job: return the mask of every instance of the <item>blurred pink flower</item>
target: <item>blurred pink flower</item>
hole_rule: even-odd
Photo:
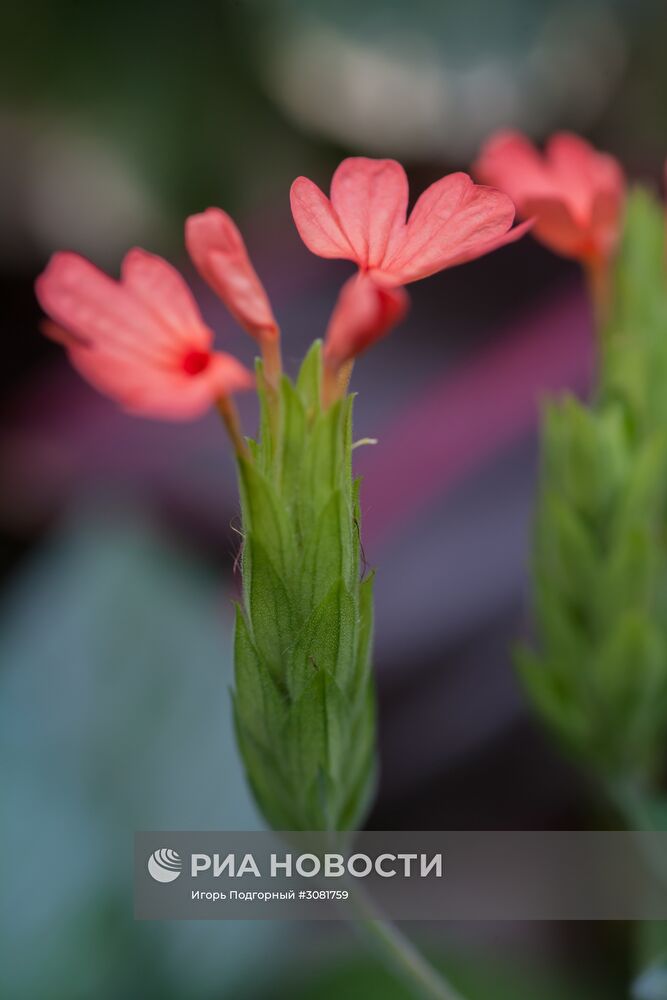
[[[325,342],[324,359],[327,367],[336,370],[384,336],[405,316],[409,303],[408,295],[403,288],[380,285],[367,274],[359,273],[354,275],[343,285],[329,322]]]
[[[322,257],[348,259],[383,284],[400,285],[424,278],[445,268],[471,260],[519,238],[531,223],[512,228],[516,209],[506,193],[474,183],[466,173],[451,174],[432,184],[418,199],[407,221],[408,183],[403,167],[396,161],[359,157],[345,159],[333,174],[330,199],[309,179],[299,176],[291,187],[291,205],[295,223],[303,241],[312,252]]]
[[[135,248],[124,257],[120,281],[113,280],[80,255],[67,252],[56,253],[36,282],[36,293],[42,307],[54,322],[45,324],[45,334],[63,343],[75,368],[98,390],[116,400],[128,411],[146,416],[175,420],[191,419],[201,414],[214,403],[253,384],[252,374],[231,355],[211,350],[213,334],[204,323],[194,299],[179,273],[162,258]]]
[[[542,155],[527,138],[515,131],[504,130],[493,135],[483,147],[473,171],[481,180],[501,188],[513,199],[521,216],[534,218],[533,233],[549,248],[563,255],[577,259],[590,266],[597,266],[608,261],[618,242],[625,194],[625,180],[621,167],[612,156],[599,152],[581,137],[563,132],[551,136]]]

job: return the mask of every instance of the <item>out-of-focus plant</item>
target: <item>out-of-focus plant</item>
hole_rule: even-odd
[[[652,194],[640,187],[631,192],[624,207],[623,177],[615,161],[572,136],[554,136],[543,157],[516,133],[501,133],[490,140],[478,160],[478,173],[512,193],[521,212],[535,215],[534,233],[555,250],[580,260],[587,272],[596,322],[598,358],[597,377],[588,403],[569,396],[545,405],[542,430],[542,466],[536,517],[533,563],[536,647],[518,654],[519,671],[537,712],[572,756],[594,776],[632,829],[667,829],[667,799],[661,791],[667,735],[667,288],[664,209]],[[647,992],[659,979],[655,969],[637,982],[637,997],[665,995]]]
[[[512,191],[521,212],[535,215],[534,233],[554,249],[581,261],[589,276],[597,327],[598,373],[591,400],[585,404],[570,396],[544,407],[543,456],[534,550],[535,607],[538,626],[537,650],[520,655],[521,673],[538,711],[568,747],[612,788],[648,789],[658,779],[667,728],[667,546],[664,539],[667,492],[667,283],[665,275],[663,209],[646,190],[634,190],[624,206],[624,186],[618,164],[574,137],[563,135],[552,138],[543,159],[520,135],[506,132],[489,140],[478,162],[478,173]]]
[[[594,398],[588,407],[572,398],[548,405],[544,414],[543,467],[535,537],[535,602],[540,632],[539,652],[522,656],[522,675],[538,708],[577,756],[591,766],[616,794],[646,792],[659,780],[667,733],[667,541],[665,536],[667,491],[667,294],[663,265],[663,218],[661,209],[645,191],[636,191],[629,198],[624,235],[617,263],[608,313],[600,328],[600,370]]]
[[[255,367],[261,431],[257,441],[244,438],[232,396],[252,384],[251,375],[231,355],[213,350],[213,338],[181,276],[165,260],[135,248],[125,257],[119,283],[76,254],[57,253],[37,282],[37,296],[51,318],[44,331],[64,344],[75,367],[94,385],[133,413],[168,419],[191,419],[216,404],[236,452],[241,497],[243,602],[237,613],[234,705],[238,743],[256,801],[271,826],[282,831],[349,831],[362,823],[372,797],[375,774],[375,706],[371,667],[372,578],[361,578],[359,486],[352,473],[352,399],[347,390],[355,358],[402,319],[409,303],[403,285],[493,250],[520,237],[530,223],[513,227],[515,206],[507,194],[476,184],[463,173],[443,177],[423,193],[407,218],[408,186],[404,169],[395,161],[354,158],[344,161],[333,176],[330,199],[310,180],[298,177],[292,188],[292,212],[302,239],[316,255],[353,261],[359,271],[343,285],[322,346],[315,341],[295,381],[282,372],[279,327],[237,227],[225,212],[213,208],[187,220],[185,241],[196,267],[243,328],[257,341],[262,356]],[[459,995],[392,926],[363,904],[362,922],[398,971],[425,996],[453,1000]]]

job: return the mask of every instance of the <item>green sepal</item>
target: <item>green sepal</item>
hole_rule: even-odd
[[[294,526],[279,494],[265,476],[257,468],[244,458],[240,458],[238,462],[244,536],[251,534],[260,541],[277,572],[287,587],[292,573],[295,556]],[[244,580],[248,572],[244,566]]]
[[[302,400],[309,421],[313,420],[315,416],[321,409],[320,399],[321,385],[321,364],[322,344],[321,340],[315,340],[311,346],[301,366],[296,383],[296,388]]]
[[[254,643],[260,654],[269,665],[278,683],[284,686],[284,667],[286,655],[292,644],[295,631],[298,627],[298,613],[294,606],[291,593],[255,534],[247,535],[244,544],[244,574],[248,584],[243,590]]]
[[[341,578],[350,590],[354,585],[358,566],[355,556],[358,546],[351,523],[350,508],[340,490],[334,490],[310,528],[303,550],[303,566],[301,596],[305,607],[317,606],[330,587],[332,579]]]
[[[288,703],[286,694],[275,681],[273,672],[262,661],[259,651],[253,641],[242,609],[237,605],[236,612],[235,645],[234,651],[235,667],[235,698],[236,710],[244,725],[257,741],[269,747],[282,729],[287,719]]]
[[[324,673],[335,679],[343,690],[347,690],[354,674],[357,637],[358,609],[353,598],[340,579],[332,587],[324,599],[315,609],[297,634],[287,662],[287,689],[291,698],[297,701],[315,673]]]
[[[272,825],[295,830],[343,830],[363,819],[373,793],[376,772],[374,692],[370,663],[372,636],[372,580],[360,582],[359,484],[352,479],[351,446],[352,398],[346,397],[324,411],[321,405],[321,344],[313,345],[294,384],[284,376],[277,395],[265,384],[260,363],[257,384],[262,407],[260,440],[249,444],[251,458],[239,460],[244,545],[242,562],[244,605],[237,617],[235,715],[239,744],[257,802]]]

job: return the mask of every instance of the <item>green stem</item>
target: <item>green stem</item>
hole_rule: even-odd
[[[647,805],[646,795],[636,782],[628,781],[619,781],[609,784],[608,794],[624,819],[629,832],[642,833],[658,832],[654,819]],[[648,870],[663,889],[667,891],[667,862],[662,851],[648,838],[640,836],[638,840],[641,853]]]
[[[414,994],[427,1000],[463,1000],[461,995],[424,957],[401,932],[397,927],[382,916],[371,901],[356,886],[351,889],[351,899],[358,912],[357,924],[373,942],[386,963],[399,975]]]

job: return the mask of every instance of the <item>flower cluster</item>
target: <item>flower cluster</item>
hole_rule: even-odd
[[[550,138],[542,155],[521,133],[504,130],[492,136],[484,146],[473,170],[480,179],[506,191],[516,204],[519,215],[533,218],[533,234],[554,252],[579,261],[585,268],[595,309],[600,320],[605,319],[608,312],[610,289],[610,269],[620,238],[626,191],[625,179],[619,163],[611,156],[596,150],[582,138],[570,133],[557,133]]]
[[[409,303],[404,285],[485,254],[522,236],[530,222],[514,227],[515,206],[509,194],[473,182],[467,174],[457,173],[442,178],[422,193],[408,217],[408,183],[403,167],[395,161],[349,157],[334,172],[330,199],[311,181],[301,176],[292,185],[291,202],[296,227],[308,248],[318,256],[351,260],[359,271],[343,285],[326,331],[324,359],[324,395],[328,405],[341,393],[353,359],[389,331],[404,317]],[[252,385],[252,376],[233,356],[213,349],[213,337],[180,273],[161,258],[135,248],[124,258],[119,282],[111,279],[78,254],[57,252],[35,285],[39,301],[52,321],[44,324],[45,333],[64,344],[75,367],[92,384],[131,412],[167,419],[194,418],[215,403],[228,411],[229,396]],[[267,382],[276,386],[281,373],[280,332],[263,285],[254,270],[242,237],[232,219],[222,209],[211,208],[186,220],[185,243],[195,267],[240,324],[260,345]]]
[[[306,246],[319,257],[350,260],[358,270],[341,288],[325,336],[323,394],[327,406],[343,393],[355,358],[392,329],[404,318],[410,302],[404,286],[447,268],[469,261],[520,238],[528,229],[551,249],[581,261],[588,271],[597,305],[607,296],[608,272],[620,236],[626,184],[618,162],[573,134],[553,135],[542,154],[521,134],[503,130],[488,140],[472,170],[481,183],[462,172],[444,176],[423,192],[408,215],[408,184],[405,172],[397,161],[359,157],[344,159],[333,175],[329,198],[309,179],[300,176],[291,187],[291,205],[295,224]],[[52,321],[44,324],[45,333],[64,344],[75,367],[92,384],[132,412],[160,418],[183,419],[195,417],[215,403],[229,416],[231,395],[252,385],[252,376],[234,357],[213,349],[213,337],[181,275],[161,258],[135,248],[126,255],[117,282],[74,253],[56,253],[36,284],[38,299]],[[259,342],[268,386],[277,387],[281,373],[280,331],[264,288],[251,263],[242,237],[230,216],[219,208],[211,208],[186,220],[185,243],[194,265],[243,329]],[[515,212],[525,221],[514,226]]]
[[[522,217],[534,217],[533,233],[553,251],[592,265],[608,261],[614,252],[619,239],[625,192],[624,176],[619,164],[612,156],[597,151],[584,139],[569,133],[557,133],[548,141],[543,156],[521,133],[502,131],[492,136],[483,148],[473,170],[486,183],[495,185],[509,194]]]

